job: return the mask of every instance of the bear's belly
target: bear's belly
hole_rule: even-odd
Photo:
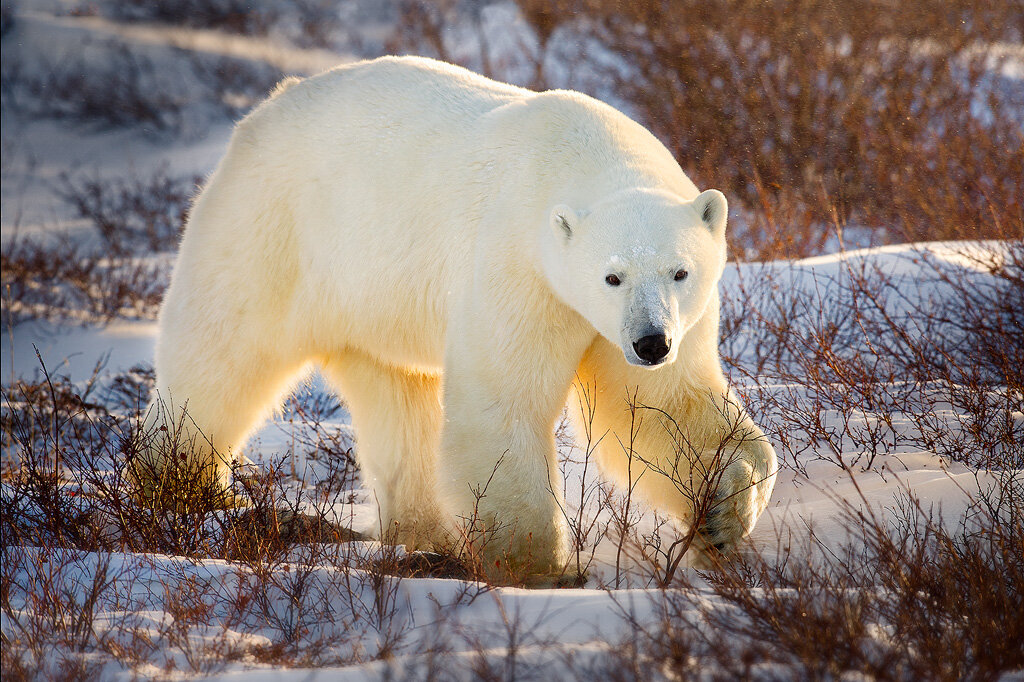
[[[308,265],[300,272],[305,299],[293,309],[320,312],[312,332],[320,352],[335,353],[353,349],[387,364],[414,367],[422,371],[438,372],[444,364],[448,321],[453,297],[468,284],[463,280],[471,270],[471,244],[464,231],[441,230],[450,220],[419,220],[410,224],[390,215],[374,221],[372,230],[352,226],[365,225],[364,216],[350,216],[348,221],[321,226],[315,235],[306,234],[300,260]]]
[[[370,357],[384,364],[411,368],[428,373],[440,372],[444,364],[448,308],[447,295],[433,295],[423,288],[390,286],[385,276],[373,285],[348,288],[339,287],[319,317],[306,321],[313,324],[310,330],[318,354],[329,356],[354,352]],[[322,305],[325,291],[319,293]],[[311,306],[298,306],[310,310]]]
[[[445,332],[443,320],[395,302],[396,304],[380,306],[376,314],[368,315],[364,313],[347,319],[347,347],[361,352],[386,364],[409,367],[426,372],[440,372],[443,366],[445,350]]]

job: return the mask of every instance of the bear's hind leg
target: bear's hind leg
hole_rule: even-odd
[[[443,417],[440,376],[382,364],[365,355],[355,352],[331,358],[323,367],[324,374],[336,385],[348,404],[356,434],[356,457],[364,483],[373,490],[378,505],[381,539],[405,545],[410,549],[431,547],[441,542],[443,535],[437,497],[436,468]]]
[[[286,357],[262,344],[265,334],[250,334],[243,328],[220,335],[208,327],[188,338],[179,331],[185,325],[168,325],[163,333],[157,356],[157,387],[146,415],[145,430],[147,439],[139,459],[128,469],[143,502],[156,506],[183,509],[207,504],[211,494],[221,497],[218,506],[230,507],[246,504],[228,491],[233,464],[250,432],[277,407],[304,365],[301,360]]]

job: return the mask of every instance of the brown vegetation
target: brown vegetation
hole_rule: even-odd
[[[1014,3],[953,2],[891,3],[869,0],[827,4],[810,0],[669,0],[629,3],[599,0],[577,3],[516,1],[537,36],[539,48],[520,55],[535,60],[534,76],[523,85],[551,87],[546,65],[557,47],[597,50],[603,54],[580,54],[568,65],[590,94],[624,104],[667,145],[699,187],[719,187],[733,202],[731,237],[734,257],[752,260],[812,255],[836,238],[881,243],[937,239],[1024,238],[1024,85],[1002,74],[1001,65],[1024,39],[1024,15]],[[461,2],[427,3],[410,1],[391,48],[424,52],[451,60],[459,57],[444,40],[454,25],[470,21],[458,12]],[[503,66],[489,56],[491,36],[478,29],[481,48],[471,65],[501,79]]]

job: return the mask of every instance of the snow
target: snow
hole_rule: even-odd
[[[516,623],[530,637],[520,652],[525,665],[559,665],[550,643],[581,653],[627,637],[629,627],[622,610],[628,608],[634,618],[656,617],[657,589],[601,591],[599,584],[614,584],[617,542],[611,533],[586,551],[593,553],[588,586],[582,589],[490,589],[467,605],[457,580],[404,579],[394,600],[404,628],[400,656],[391,664],[393,670],[417,670],[426,662],[415,653],[428,647],[428,640],[443,630],[447,644],[471,657],[483,647],[495,654],[508,642],[510,622]],[[928,451],[882,451],[869,470],[843,469],[810,453],[801,470],[783,468],[771,503],[749,540],[764,555],[796,551],[812,530],[817,542],[837,550],[848,539],[843,512],[847,504],[887,515],[907,492],[952,525],[962,516],[992,476],[961,465],[948,463]],[[51,373],[66,374],[79,383],[88,379],[99,364],[107,374],[150,361],[156,330],[155,324],[119,322],[102,327],[85,326],[48,328],[44,323],[28,322],[17,325],[3,341],[3,365],[15,377],[31,377],[39,371],[34,345]],[[131,587],[138,600],[131,613],[133,618],[165,619],[160,609],[167,581],[216,580],[229,593],[225,581],[237,580],[238,567],[222,561],[191,562],[168,557],[126,557],[121,561],[149,561],[141,575],[155,590],[148,595],[136,576]],[[919,258],[921,247],[907,245],[818,257],[798,262],[768,264],[802,289],[813,289],[818,277],[835,278],[843,262],[864,261],[913,277],[912,259]],[[252,662],[233,664],[216,679],[360,679],[383,674],[388,665],[372,660],[365,664],[310,670],[251,669]],[[286,451],[294,425],[280,415],[253,436],[248,454],[257,462],[266,462]],[[198,642],[211,637],[224,646],[225,637],[236,647],[274,640],[274,631],[263,634],[254,622],[238,630],[212,619],[213,636],[194,630],[187,636]],[[373,528],[375,518],[372,500],[365,493],[355,505],[340,505],[333,510],[336,519],[361,531]],[[568,500],[579,499],[581,466],[567,464]],[[643,533],[657,532],[653,514],[636,505],[643,515],[638,525]],[[326,594],[335,615],[351,608]],[[730,265],[726,285],[748,266]],[[304,462],[299,469],[310,467],[304,478],[316,478],[316,462]],[[645,571],[634,565],[632,582],[643,584]],[[360,643],[366,653],[373,651],[373,636]],[[124,613],[111,611],[103,614],[108,619],[126,618]],[[945,245],[926,245],[932,252],[946,253]]]
[[[37,349],[47,370],[52,375],[66,376],[73,382],[83,382],[89,379],[97,367],[111,373],[123,372],[140,363],[151,364],[157,331],[155,322],[116,322],[103,327],[86,326],[76,327],[55,326],[45,322],[30,320],[16,326],[1,338],[5,382],[20,378],[30,380],[43,374],[36,353]]]
[[[591,556],[586,587],[575,589],[490,588],[456,580],[407,578],[395,581],[390,627],[400,630],[392,658],[373,660],[389,634],[369,627],[341,639],[345,664],[314,669],[282,668],[247,658],[222,663],[210,679],[256,681],[303,680],[352,680],[415,677],[433,665],[427,650],[441,641],[456,657],[502,660],[511,638],[520,637],[519,666],[545,670],[554,680],[566,664],[565,651],[584,659],[629,636],[631,620],[656,619],[663,592],[649,585],[649,572],[632,559],[625,562],[627,589],[601,589],[616,582],[617,542],[611,531],[583,551]],[[52,193],[52,182],[63,172],[88,172],[112,178],[166,168],[174,175],[206,174],[214,167],[230,135],[230,121],[219,120],[186,139],[154,137],[136,128],[95,129],[67,120],[49,120],[3,108],[2,243],[16,237],[70,233],[86,239],[89,227]],[[945,460],[930,451],[883,445],[869,468],[840,466],[813,448],[781,470],[772,501],[750,538],[750,547],[765,554],[806,551],[808,537],[837,548],[847,539],[846,505],[890,515],[907,492],[952,525],[960,518],[995,475]],[[114,633],[116,623],[135,621],[163,654],[131,671],[101,659],[100,676],[119,679],[177,671],[175,677],[204,677],[189,661],[189,647],[218,646],[241,650],[250,645],[269,645],[281,635],[267,614],[281,616],[291,607],[284,593],[265,595],[269,609],[260,617],[214,609],[203,627],[189,627],[175,638],[168,595],[199,585],[225,594],[246,589],[252,570],[242,564],[151,554],[82,553],[68,560],[69,571],[58,577],[73,591],[83,592],[102,565],[118,584],[119,602],[101,604],[96,616],[99,629]],[[23,3],[16,48],[4,38],[4,60],[17,48],[30,57],[51,47],[112,36],[129,43],[219,54],[266,62],[288,73],[315,73],[354,55],[297,47],[278,38],[229,35],[217,31],[122,23],[98,17],[57,16],[62,3]],[[980,242],[973,245],[938,243],[886,246],[829,254],[794,262],[729,265],[722,285],[727,297],[738,285],[769,276],[777,286],[814,295],[818,305],[827,309],[844,278],[864,267],[902,278],[908,296],[943,296],[933,264],[981,280],[992,275],[967,253],[997,254],[1000,244]],[[102,380],[151,363],[157,330],[155,321],[114,321],[107,325],[52,323],[30,319],[3,331],[0,361],[4,385],[41,377],[40,357],[48,372],[82,385],[97,372]],[[323,634],[345,625],[345,614],[374,612],[374,578],[353,568],[355,597],[337,593],[336,566],[303,566],[301,547],[290,570],[285,564],[273,569],[285,584],[287,572],[308,574],[312,586],[309,600]],[[260,466],[284,455],[296,458],[300,481],[315,481],[323,465],[293,452],[297,426],[285,411],[274,416],[251,440],[247,455]],[[365,490],[355,490],[353,501],[331,508],[337,521],[361,530],[374,527],[374,503]],[[579,448],[562,444],[569,505],[596,484],[592,466],[584,479]],[[30,548],[14,582],[27,588],[43,577]],[[701,578],[692,570],[694,607],[725,608],[710,589],[700,590]],[[640,533],[672,532],[649,510],[636,505]],[[785,384],[749,375],[736,378],[742,389],[784,390]],[[483,24],[515,23],[503,7],[483,15]],[[324,425],[352,438],[343,409]],[[584,513],[610,523],[609,509],[598,508],[592,496]],[[372,553],[385,551],[374,542],[344,551]],[[302,384],[313,395],[324,389],[315,375]],[[1004,75],[1019,77],[1020,59],[1002,66]],[[954,429],[958,414],[951,409],[941,416]],[[14,631],[6,610],[0,628],[6,634]],[[530,76],[521,64],[512,65],[524,82]],[[471,27],[458,39],[464,47],[474,34]],[[896,421],[894,429],[912,431],[912,423]],[[858,418],[867,427],[875,417],[866,411]],[[742,306],[758,306],[758,300],[743,300]]]

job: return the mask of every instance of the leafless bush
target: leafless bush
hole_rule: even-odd
[[[708,600],[702,584],[683,579],[659,596],[654,618],[638,615],[627,598],[619,602],[632,635],[612,648],[594,664],[577,669],[578,678],[670,680],[703,674],[711,679],[832,679],[857,674],[880,680],[919,680],[995,679],[1024,666],[1024,654],[1017,644],[1024,620],[1017,605],[1024,596],[1024,536],[1019,477],[1015,474],[1002,477],[951,530],[916,499],[905,495],[895,517],[865,511],[855,503],[844,505],[843,514],[850,534],[839,548],[811,534],[808,545],[780,560],[755,557],[722,565],[720,572],[706,575],[710,588],[722,601]]]
[[[22,238],[6,243],[2,252],[3,320],[5,325],[32,318],[78,322],[97,321],[105,322],[117,317],[154,320],[169,273],[169,263],[155,258],[108,257],[90,253],[66,239],[46,244]]]
[[[1019,354],[1022,346],[1022,243],[952,246],[946,260],[925,249],[911,256],[914,278],[901,279],[899,261],[868,266],[852,254],[848,262],[811,280],[795,266],[750,266],[726,299],[723,349],[734,374],[762,383],[744,388],[746,403],[771,427],[771,437],[787,465],[798,469],[813,456],[824,457],[855,484],[860,471],[873,468],[877,455],[925,450],[984,471],[960,521],[946,517],[907,490],[894,506],[880,511],[865,499],[837,500],[848,534],[845,541],[810,533],[806,540],[780,537],[778,552],[742,553],[700,577],[671,569],[670,553],[656,551],[685,537],[662,525],[649,541],[633,539],[622,546],[672,588],[661,595],[657,619],[633,611],[628,597],[622,597],[623,614],[634,634],[598,659],[575,669],[578,679],[678,679],[702,674],[714,679],[829,679],[854,674],[882,680],[941,679],[994,679],[1024,667],[1018,632],[1024,627],[1019,607],[1024,587],[1024,496],[1020,478],[1024,432]],[[707,584],[723,602],[706,598]]]
[[[58,56],[28,57],[20,50],[14,50],[4,59],[2,83],[6,104],[20,114],[69,119],[106,128],[133,127],[155,137],[194,136],[203,132],[210,123],[224,117],[238,117],[267,95],[283,74],[279,69],[261,61],[160,47],[147,47],[116,40],[84,42],[80,49]]]
[[[164,440],[171,443],[166,465],[153,475],[178,476],[173,502],[160,504],[158,499],[138,505],[137,490],[126,477],[148,461],[141,453],[154,435],[142,431],[143,414],[153,381],[149,368],[137,368],[100,381],[102,366],[97,366],[92,379],[77,385],[50,375],[42,365],[43,379],[35,383],[20,381],[4,387],[2,419],[3,439],[12,449],[12,457],[5,457],[4,479],[12,484],[4,492],[4,540],[15,544],[52,545],[80,549],[94,548],[171,551],[181,554],[217,556],[246,554],[242,545],[251,540],[281,552],[284,546],[306,539],[336,536],[351,539],[352,533],[328,522],[323,515],[305,513],[306,498],[285,496],[284,482],[291,479],[281,461],[269,463],[261,473],[242,477],[238,485],[249,506],[234,513],[220,513],[224,506],[217,490],[202,486],[203,478],[188,469],[204,459],[191,454],[197,447],[183,421],[158,424]],[[333,458],[325,468],[336,481],[356,482],[353,459]],[[350,491],[337,490],[309,499],[311,509],[330,507]],[[244,531],[257,534],[248,540],[238,534]]]
[[[486,0],[445,0],[441,2],[428,2],[421,0],[404,0],[398,4],[398,18],[386,45],[389,52],[400,54],[419,54],[454,63],[499,80],[542,89],[545,85],[543,63],[548,45],[537,42],[536,35],[520,22],[516,21],[515,8],[511,3]]]
[[[614,540],[616,547],[614,574],[608,586],[616,588],[635,585],[666,587],[675,583],[686,566],[715,567],[734,558],[734,550],[721,551],[708,542],[709,528],[726,515],[732,514],[732,497],[746,493],[750,487],[726,492],[723,483],[725,472],[741,458],[740,448],[754,438],[744,422],[744,411],[726,396],[722,402],[720,440],[716,448],[707,450],[691,440],[688,426],[658,408],[637,403],[634,396],[627,404],[631,420],[630,434],[618,434],[620,448],[627,459],[626,478],[619,491],[603,490],[605,494],[597,506],[585,510],[583,499],[577,514],[580,520],[569,523],[575,537],[580,527],[585,528],[584,539],[594,544],[607,536]],[[666,477],[689,510],[689,518],[671,518],[647,510],[655,523],[647,533],[638,529],[640,518],[637,508],[642,500],[633,498],[641,476]],[[654,419],[672,436],[674,457],[665,464],[655,461],[650,454],[637,448],[635,441],[643,420]],[[599,517],[606,515],[610,520],[603,526],[598,523]],[[587,443],[591,442],[590,430],[585,427]],[[762,480],[753,480],[749,486],[759,485]]]
[[[44,63],[28,62],[20,58],[5,59],[3,78],[7,101],[18,109],[32,115],[41,115],[97,123],[105,127],[139,126],[154,133],[182,132],[189,124],[186,110],[192,97],[182,80],[167,77],[146,53],[123,42],[109,41],[91,46],[95,54],[79,54]]]
[[[286,2],[266,2],[254,4],[251,0],[217,0],[213,2],[196,0],[181,2],[162,0],[155,2],[132,0],[128,2],[107,3],[99,10],[112,18],[132,22],[153,22],[255,36],[271,35],[289,40],[302,47],[316,47],[334,49],[355,43],[358,48],[364,23],[376,19],[390,19],[393,12],[392,3],[362,2],[347,0],[297,0]]]
[[[797,205],[809,213],[810,247],[815,245],[816,224],[828,223],[836,210],[841,220],[894,229],[888,238],[1019,237],[1024,220],[1022,160],[1012,151],[1022,146],[1022,131],[1004,102],[988,91],[986,77],[993,70],[992,57],[979,47],[1020,25],[1010,8],[974,3],[933,3],[911,16],[864,1],[834,6],[800,0],[767,3],[739,0],[723,2],[653,2],[623,6],[606,3],[601,32],[611,49],[629,58],[635,70],[619,84],[626,99],[640,108],[644,120],[702,185],[720,187],[747,208],[766,215],[765,207]],[[772,254],[756,243],[736,245],[761,258]]]
[[[470,21],[480,36],[480,12],[489,2],[446,0],[439,2],[425,2],[418,0],[403,0],[399,5],[399,19],[388,45],[389,51],[397,53],[411,52],[434,57],[442,60],[467,66],[454,53],[450,40],[445,39],[456,24],[470,16]],[[476,69],[492,78],[496,76],[487,59],[486,46],[477,55],[480,62]]]
[[[3,661],[4,676],[13,675],[13,679],[89,679],[98,674],[103,664],[91,659],[90,652],[104,648],[109,637],[99,620],[101,612],[117,606],[113,585],[125,576],[125,567],[111,555],[68,551],[46,547],[4,546],[2,550],[3,568],[0,607],[4,614]]]
[[[570,575],[574,572],[580,582],[584,583],[599,543],[608,535],[610,523],[601,519],[601,511],[611,508],[609,486],[598,477],[594,451],[604,436],[595,433],[593,424],[596,406],[595,389],[578,381],[574,385],[573,394],[584,417],[582,421],[584,432],[578,435],[580,448],[576,443],[567,418],[560,423],[556,437],[561,452],[565,453],[561,465],[563,473],[563,485],[568,499],[572,488],[578,485],[578,498],[571,500],[564,510],[571,543],[571,562],[568,571]],[[628,507],[624,515],[616,518],[618,530],[622,530],[629,513]],[[616,565],[616,581],[619,577],[619,566]]]
[[[95,228],[103,244],[102,252],[86,239],[56,238],[36,240],[15,236],[5,243],[2,253],[4,299],[3,320],[13,324],[31,318],[84,322],[95,321],[105,322],[117,317],[154,319],[170,272],[170,261],[151,252],[175,250],[198,178],[173,178],[158,170],[152,176],[114,179],[65,174],[59,177],[56,193]]]
[[[201,486],[202,477],[179,478],[175,504],[141,504],[125,474],[144,461],[141,406],[130,396],[148,392],[151,383],[143,367],[111,380],[97,378],[78,386],[51,375],[44,368],[41,382],[4,387],[3,441],[18,457],[4,459],[0,522],[5,674],[47,675],[64,660],[87,663],[99,652],[133,669],[141,665],[171,666],[208,674],[243,656],[281,665],[326,665],[384,656],[400,642],[407,626],[398,618],[400,577],[409,567],[398,547],[363,553],[344,544],[360,538],[326,514],[351,491],[324,495],[312,487],[295,492],[283,456],[255,474],[239,472],[239,491],[249,503],[244,509],[224,510],[219,491]],[[217,579],[195,572],[195,560],[220,557],[233,561],[233,580]],[[180,424],[164,424],[183,464],[194,460]],[[162,588],[145,590],[139,604],[125,586],[139,580],[161,581]],[[348,471],[327,472],[335,481],[356,480],[350,460],[337,459]],[[154,625],[139,614],[157,608],[170,616]],[[255,642],[238,638],[238,632],[276,633],[268,644],[261,633]],[[91,625],[100,610],[107,620],[100,630]],[[120,413],[105,405],[136,404]],[[146,564],[149,552],[157,552],[157,566]],[[372,624],[372,642],[367,640],[366,623]]]
[[[342,493],[350,494],[355,485],[356,464],[353,438],[350,430],[341,428],[335,421],[342,413],[342,405],[331,393],[303,387],[293,392],[287,400],[283,412],[289,423],[297,422],[304,427],[297,433],[293,431],[296,447],[301,447],[308,453],[307,458],[326,465],[329,474],[322,472],[314,483],[319,494],[326,497]],[[290,464],[292,477],[305,481],[305,473],[296,471],[294,460]]]
[[[594,46],[586,64],[559,65],[599,72],[602,78],[581,79],[581,87],[607,88],[591,94],[621,102],[664,141],[698,185],[720,187],[733,201],[732,253],[751,259],[812,255],[850,239],[884,241],[1024,236],[1024,162],[1016,151],[1024,144],[1020,108],[1024,92],[1002,77],[998,40],[1019,41],[1024,32],[1019,13],[1009,5],[963,1],[918,3],[912,12],[866,0],[833,5],[804,0],[659,1],[625,4],[595,0],[581,4],[517,1],[521,14],[533,29],[532,39],[521,41],[518,58],[534,65],[533,76],[516,81],[536,87],[548,86],[545,64],[565,58],[551,43],[567,42]],[[463,29],[495,3],[437,4],[406,2],[391,49],[418,51],[476,68],[488,75],[508,79],[508,73],[488,60],[489,37],[476,21],[480,54],[457,55],[445,37]]]
[[[915,269],[922,268],[927,276],[912,283],[898,274],[900,268],[851,259],[830,275],[814,275],[812,288],[785,266],[750,266],[726,294],[723,309],[723,356],[735,374],[757,381],[760,376],[774,379],[764,388],[753,388],[748,395],[750,408],[766,416],[786,461],[797,467],[807,451],[815,451],[843,466],[858,464],[870,469],[876,453],[910,447],[935,452],[951,460],[987,468],[1016,468],[1024,461],[1024,423],[1014,416],[1024,409],[1018,355],[1024,344],[1024,278],[1024,242],[1008,242],[985,249],[967,245],[953,251],[962,264],[955,266],[924,249],[912,257]],[[854,461],[842,453],[852,451],[862,453]]]
[[[79,217],[89,220],[94,225],[107,248],[116,256],[149,251],[175,251],[193,195],[202,178],[172,178],[162,169],[149,176],[114,179],[103,179],[96,176],[75,176],[65,173],[59,177],[56,192],[63,200],[74,208]]]
[[[261,3],[258,7],[250,0],[129,0],[121,2],[111,3],[107,10],[114,17],[131,21],[154,21],[200,28],[213,28],[241,34],[266,34],[277,18],[280,10],[272,3]]]

